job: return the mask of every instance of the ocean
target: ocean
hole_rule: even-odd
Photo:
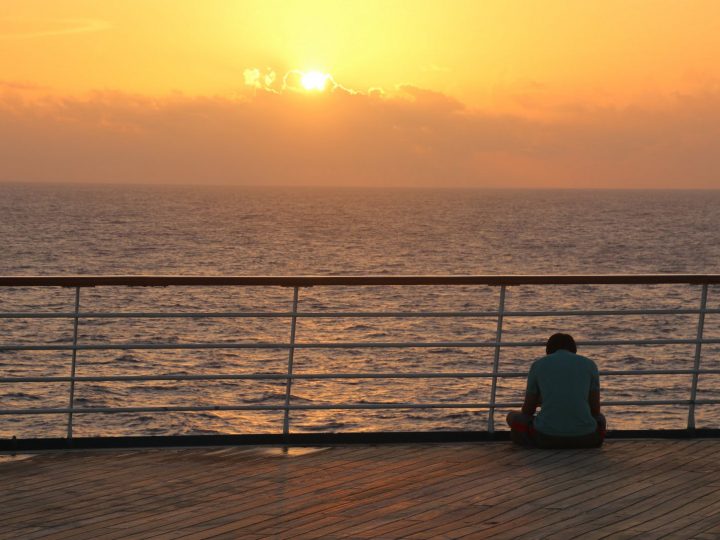
[[[720,191],[445,190],[42,185],[0,184],[0,275],[134,274],[224,275],[720,273]],[[78,382],[75,407],[106,407],[283,404],[285,381],[223,381]],[[195,350],[78,351],[77,375],[283,373],[288,363],[286,350]],[[99,288],[82,290],[81,311],[289,311],[292,299],[291,288]],[[289,319],[96,319],[80,321],[79,343],[288,341]],[[319,287],[300,290],[300,311],[497,310],[498,288],[464,287]],[[489,400],[489,379],[393,379],[295,380],[292,403],[481,402]],[[490,371],[493,349],[331,349],[295,351],[295,372],[441,372]],[[75,414],[75,436],[278,432],[282,426],[282,411],[207,411],[189,413]],[[496,319],[466,318],[453,319],[330,318],[298,320],[297,341],[493,341]],[[585,309],[698,308],[699,286],[599,286],[509,287],[505,308],[517,310]],[[504,340],[541,341],[557,330],[572,333],[578,340],[695,338],[697,315],[668,315],[577,318],[511,317],[504,323]],[[488,411],[468,409],[423,410],[346,410],[292,411],[291,428],[293,432],[486,429]],[[0,323],[0,372],[2,376],[69,375],[70,353],[66,351],[2,351],[2,344],[69,344],[72,338],[72,319],[3,319]],[[579,350],[605,370],[692,368],[694,345],[686,345],[589,347]],[[602,382],[604,400],[688,399],[690,375],[607,376]],[[688,407],[660,405],[648,407],[607,407],[610,428],[684,428]],[[1,408],[67,407],[68,383],[3,383],[0,387]],[[59,288],[33,289],[0,290],[0,311],[72,311],[74,290]],[[0,437],[52,437],[65,435],[67,415],[0,416]],[[502,348],[499,369],[525,371],[543,348]],[[497,400],[504,403],[522,400],[523,379],[500,379]],[[720,399],[720,376],[702,375],[699,384],[699,399]],[[698,406],[698,427],[720,427],[720,406]],[[705,345],[702,367],[720,369],[720,345]],[[720,314],[706,316],[705,337],[720,338]],[[710,288],[709,307],[720,308],[720,289]],[[495,414],[502,425],[503,410]]]

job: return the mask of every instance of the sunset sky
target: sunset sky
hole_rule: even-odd
[[[142,182],[237,184],[499,187],[720,188],[720,3],[715,0],[530,1],[498,0],[361,0],[357,1],[127,0],[115,3],[84,0],[0,0],[0,181]]]

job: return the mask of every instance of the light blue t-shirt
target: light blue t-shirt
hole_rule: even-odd
[[[534,422],[535,428],[543,434],[555,436],[580,436],[589,434],[597,430],[597,422],[591,413],[588,399],[590,390],[599,391],[599,375],[597,365],[588,358],[562,349],[536,360],[532,365],[528,376],[527,393],[539,395],[541,400],[541,409]]]

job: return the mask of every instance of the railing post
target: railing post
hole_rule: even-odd
[[[288,357],[287,376],[284,408],[283,435],[289,435],[290,419],[290,409],[293,369],[297,312],[298,304],[299,286],[294,287],[291,321],[290,337]]]
[[[494,419],[495,405],[497,386],[497,376],[499,369],[500,352],[502,332],[506,286],[501,284],[496,334],[496,342],[494,352],[494,356],[491,391],[489,403],[490,407],[488,417],[488,433],[494,433]]]
[[[690,395],[690,402],[688,416],[687,429],[691,431],[695,429],[695,411],[699,374],[698,372],[700,368],[704,325],[705,316],[707,307],[708,287],[708,283],[704,283],[702,287],[700,306],[695,347],[695,352],[693,374]]]
[[[73,338],[72,343],[73,345],[72,352],[70,376],[69,399],[69,410],[67,424],[67,439],[72,441],[73,433],[73,414],[72,410],[74,406],[75,382],[77,354],[78,333],[79,319],[80,293],[80,288],[79,286],[75,288],[75,299],[73,325]]]

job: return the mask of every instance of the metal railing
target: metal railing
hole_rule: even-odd
[[[687,339],[593,340],[577,342],[583,346],[646,345],[694,345],[694,360],[692,369],[604,370],[600,376],[692,375],[689,399],[603,401],[603,406],[621,406],[682,405],[688,407],[687,430],[694,430],[696,405],[720,404],[720,399],[697,399],[699,376],[706,374],[720,374],[720,369],[701,369],[702,345],[720,343],[720,339],[704,338],[705,316],[720,310],[708,308],[709,285],[720,284],[720,275],[654,275],[498,276],[336,276],[298,277],[96,276],[30,277],[0,277],[0,288],[35,287],[74,287],[74,310],[64,312],[0,312],[0,319],[72,319],[72,339],[70,344],[0,344],[0,354],[4,351],[71,351],[71,363],[68,376],[0,376],[0,384],[17,383],[69,383],[68,407],[62,408],[1,408],[0,415],[67,414],[67,438],[72,440],[74,414],[228,411],[283,411],[283,435],[290,433],[291,411],[341,409],[476,409],[488,411],[488,432],[495,431],[495,410],[521,406],[518,402],[496,402],[498,379],[525,377],[526,371],[503,371],[499,369],[502,349],[506,347],[535,347],[544,345],[544,341],[503,341],[503,320],[512,317],[579,317],[645,315],[694,315],[698,316],[696,336]],[[292,289],[292,311],[164,312],[109,312],[81,311],[81,289],[102,286],[125,287],[160,287],[183,286],[226,287],[287,287]],[[76,383],[91,382],[174,381],[206,381],[211,380],[268,380],[285,381],[284,404],[257,404],[190,406],[123,407],[78,407],[75,402]],[[81,343],[77,331],[82,320],[99,318],[287,318],[290,322],[288,342],[134,343]],[[286,373],[244,373],[77,376],[78,352],[104,350],[198,350],[203,349],[271,349],[288,350]],[[479,285],[499,288],[498,310],[486,311],[300,311],[300,290],[307,287],[346,286],[431,286]],[[506,287],[525,285],[647,285],[652,284],[684,284],[700,286],[697,308],[677,309],[626,309],[525,311],[507,310],[505,306]],[[407,348],[440,348],[492,348],[493,352],[492,370],[487,372],[403,372],[295,373],[292,368],[296,349]],[[292,402],[292,385],[294,380],[349,379],[430,379],[435,378],[491,378],[489,402],[361,403],[298,404]],[[296,339],[297,320],[301,318],[496,318],[495,341],[383,342],[303,342]]]

